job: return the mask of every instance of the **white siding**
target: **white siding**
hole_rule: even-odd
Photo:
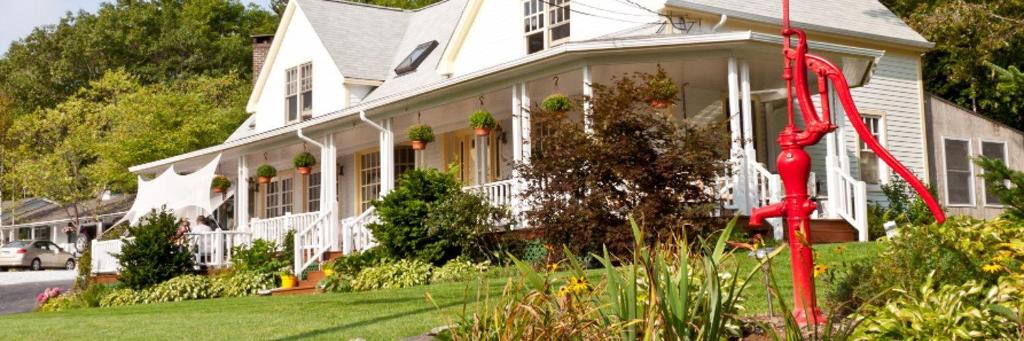
[[[313,62],[313,116],[319,116],[344,108],[347,92],[343,84],[343,79],[335,64],[300,8],[296,6],[295,11],[271,66],[255,109],[255,133],[271,130],[285,125],[285,70],[303,63]]]

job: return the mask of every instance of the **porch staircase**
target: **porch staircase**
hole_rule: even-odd
[[[306,271],[304,278],[301,278],[296,286],[292,288],[279,288],[271,290],[271,296],[305,295],[318,293],[317,284],[326,276],[322,268],[318,270]],[[323,256],[324,261],[321,264],[325,263],[343,256],[342,251],[326,251]]]

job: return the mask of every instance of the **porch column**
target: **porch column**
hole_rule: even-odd
[[[741,106],[742,116],[744,153],[743,163],[748,175],[747,182],[747,188],[749,192],[747,196],[749,205],[753,208],[760,198],[758,197],[769,195],[769,193],[756,193],[755,189],[759,188],[757,184],[757,175],[750,171],[757,161],[756,152],[754,146],[754,128],[751,101],[750,78],[749,63],[745,60],[740,63]]]
[[[530,162],[532,141],[531,143],[531,113],[530,111],[531,105],[527,90],[526,82],[520,83],[520,89],[519,93],[520,97],[521,121],[521,140],[522,144],[521,149],[521,160],[524,162]]]
[[[585,64],[582,69],[583,76],[582,93],[584,97],[583,106],[583,115],[584,127],[587,134],[593,133],[592,108],[591,100],[593,93],[591,68],[589,64]]]
[[[474,160],[476,173],[474,177],[475,183],[477,185],[482,185],[487,183],[489,173],[487,167],[489,163],[488,156],[488,148],[489,136],[474,136],[474,140],[475,146],[474,150],[475,154]]]
[[[381,126],[384,130],[380,132],[380,158],[381,174],[380,197],[387,195],[394,187],[395,182],[394,165],[394,149],[393,126],[393,119],[389,118],[381,121]]]
[[[320,214],[328,214],[327,220],[328,234],[332,251],[340,250],[338,239],[338,228],[339,220],[337,214],[338,210],[337,195],[337,152],[333,134],[329,133],[322,139],[320,170],[321,181],[320,190]],[[347,252],[352,245],[352,240],[351,231],[342,231],[345,249]]]
[[[735,57],[731,57],[728,61],[728,90],[729,102],[728,104],[731,136],[730,153],[730,160],[733,164],[734,176],[733,195],[738,211],[743,214],[749,214],[750,206],[748,203],[747,176],[747,166],[744,160],[742,119],[739,94],[739,75],[737,61]]]
[[[236,230],[241,231],[250,231],[249,224],[249,193],[249,168],[247,163],[247,159],[245,155],[241,155],[238,160],[237,167],[236,192],[235,195],[235,208]]]

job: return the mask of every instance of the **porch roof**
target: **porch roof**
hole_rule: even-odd
[[[298,130],[310,135],[359,120],[358,113],[365,110],[370,116],[393,113],[402,110],[401,102],[424,96],[433,92],[448,90],[455,91],[477,88],[483,83],[500,79],[508,79],[509,83],[523,81],[534,77],[537,73],[558,65],[577,63],[581,65],[586,58],[613,53],[644,52],[670,52],[686,48],[731,47],[747,44],[781,46],[783,40],[782,36],[748,31],[695,35],[674,35],[641,37],[626,39],[600,39],[567,43],[511,61],[448,79],[443,79],[409,88],[402,91],[368,100],[354,106],[294,124],[263,132],[202,149],[147,163],[130,167],[129,171],[136,173],[153,173],[162,171],[162,167],[193,159],[209,159],[222,152],[226,160],[247,152],[254,153],[258,147],[296,141],[294,135]],[[811,50],[823,51],[867,58],[877,58],[883,56],[883,51],[823,42],[809,41]]]
[[[64,224],[71,221],[63,207],[46,199],[38,198],[28,198],[17,202],[9,201],[3,203],[4,209],[2,229],[9,229],[45,225]],[[123,215],[131,204],[135,196],[131,194],[114,194],[109,200],[103,201],[97,199],[84,204],[85,206],[96,207],[95,216],[102,218],[114,217],[118,218]],[[92,220],[94,215],[81,218],[85,220]]]

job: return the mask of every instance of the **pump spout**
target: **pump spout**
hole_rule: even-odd
[[[749,224],[753,226],[759,226],[763,224],[764,219],[770,218],[781,217],[785,214],[785,201],[762,207],[752,209],[749,221]]]

